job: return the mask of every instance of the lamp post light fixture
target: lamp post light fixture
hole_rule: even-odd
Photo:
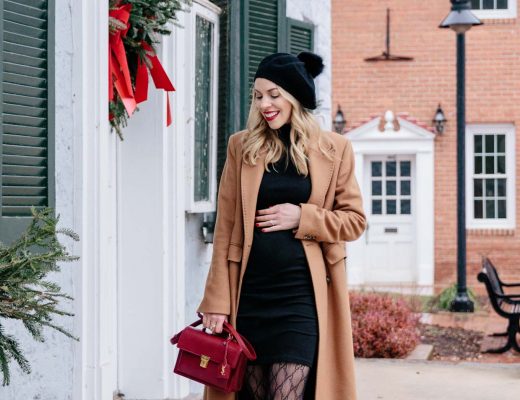
[[[440,104],[439,104],[434,117],[432,121],[435,131],[439,134],[443,134],[444,133],[445,125],[447,121],[445,117],[445,115],[442,109]]]
[[[344,117],[344,115],[339,104],[338,103],[338,108],[335,116],[333,121],[334,129],[338,134],[342,134],[344,129],[346,125],[346,121]]]
[[[449,28],[456,32],[457,44],[457,161],[457,293],[455,298],[450,305],[450,310],[456,312],[474,312],[474,304],[469,298],[467,291],[466,280],[466,229],[465,200],[465,132],[466,128],[465,123],[465,34],[472,26],[481,25],[482,23],[471,11],[471,7],[470,0],[450,0],[452,5],[451,11],[445,19],[440,23],[440,28]]]

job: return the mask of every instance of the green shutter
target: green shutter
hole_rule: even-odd
[[[295,20],[287,17],[288,35],[288,49],[290,53],[296,55],[302,51],[313,51],[314,43],[314,26],[313,24]]]
[[[246,123],[251,99],[250,97],[254,76],[261,60],[266,56],[279,50],[280,37],[279,39],[280,17],[281,9],[285,10],[285,7],[281,7],[282,3],[278,0],[250,0],[244,2],[243,15],[244,38],[242,60],[243,65],[241,77],[241,124],[244,128]]]
[[[230,87],[229,68],[229,35],[230,11],[229,0],[212,0],[212,2],[221,8],[221,12],[219,20],[220,35],[219,46],[219,83],[217,111],[218,120],[217,125],[217,179],[219,184],[226,155],[227,145],[228,138],[232,132],[229,126],[229,101],[231,93]]]
[[[264,1],[254,0],[233,1],[229,0],[211,0],[223,10],[220,16],[219,82],[219,103],[217,176],[220,177],[226,154],[227,142],[230,134],[244,128],[247,118],[250,102],[250,92],[253,82],[254,74],[259,63],[264,56],[277,51],[287,51],[287,33],[286,0],[268,0]]]
[[[48,48],[54,44],[49,35],[49,26],[52,22],[49,18],[49,1],[39,0],[3,0],[0,7],[0,63],[1,67],[0,88],[0,113],[1,117],[0,132],[1,149],[0,154],[0,240],[8,242],[17,236],[31,219],[30,207],[54,206],[50,197],[53,184],[49,164],[50,155],[49,126],[50,120],[48,111],[50,104],[49,100],[50,74],[48,62],[49,56]]]

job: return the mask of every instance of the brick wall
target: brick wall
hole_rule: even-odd
[[[382,114],[387,108],[395,112],[406,112],[422,121],[430,123],[438,104],[442,104],[448,123],[444,134],[436,139],[435,148],[435,284],[440,287],[454,283],[456,274],[456,111],[455,103],[456,77],[456,53],[455,32],[437,27],[450,10],[450,1],[368,0],[332,0],[333,114],[340,103],[348,121],[347,129],[374,114]],[[484,20],[485,25],[473,28],[466,36],[467,77],[466,86],[466,107],[467,123],[514,123],[517,127],[516,154],[520,148],[519,125],[520,119],[520,25],[518,19]],[[468,285],[477,288],[482,286],[475,278],[480,266],[480,253],[489,255],[506,278],[520,280],[520,230],[511,232],[497,231],[472,231],[467,234]],[[380,55],[385,47],[387,6],[391,9],[391,54],[413,57],[414,61],[367,63],[364,58]],[[516,176],[520,179],[520,162],[516,157]],[[517,194],[516,215],[520,215],[520,199]]]

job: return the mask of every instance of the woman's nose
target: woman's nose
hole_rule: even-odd
[[[261,110],[264,111],[271,107],[271,103],[267,98],[266,100],[264,96],[264,98],[262,98],[260,105]]]

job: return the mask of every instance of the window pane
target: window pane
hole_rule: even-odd
[[[411,213],[411,201],[407,199],[405,200],[401,200],[401,205],[400,203],[401,209],[401,214],[407,214],[407,215]]]
[[[500,173],[505,174],[506,170],[505,161],[505,156],[498,156],[497,159],[497,173]]]
[[[485,135],[485,152],[488,153],[494,153],[495,149],[494,145],[495,137],[494,135]]]
[[[386,214],[396,214],[396,200],[387,200],[386,203]]]
[[[382,214],[382,200],[372,200],[372,214],[374,215],[378,214]]]
[[[211,106],[211,89],[210,84],[211,80],[212,38],[212,32],[213,24],[209,21],[197,15],[196,22],[195,75],[195,142],[194,146],[195,156],[194,175],[195,173],[194,197],[195,201],[209,200],[210,162],[209,152],[210,136],[211,132],[210,128]]]
[[[495,218],[495,200],[486,200],[486,211],[485,218]]]
[[[497,9],[507,9],[508,7],[508,0],[497,0]]]
[[[481,200],[475,200],[474,203],[474,218],[477,219],[482,219],[483,217],[483,201]]]
[[[495,195],[495,179],[486,179],[485,182],[485,191],[486,197],[491,197]]]
[[[373,182],[372,180],[372,195],[382,195],[382,182],[378,180],[374,180]]]
[[[400,184],[400,195],[410,195],[411,193],[411,182],[408,180],[402,180]]]
[[[481,174],[482,172],[482,157],[480,156],[476,156],[475,159],[475,174]]]
[[[411,162],[409,161],[401,161],[400,164],[400,176],[411,176]]]
[[[495,172],[494,163],[494,157],[492,156],[486,156],[485,159],[485,173],[489,174],[493,174]]]
[[[386,195],[396,195],[396,181],[394,180],[388,180],[386,183]]]
[[[482,197],[483,193],[483,189],[482,188],[483,184],[483,180],[481,179],[475,179],[474,182],[474,197]]]
[[[474,9],[480,9],[480,1],[482,0],[471,0],[471,8]]]
[[[396,176],[396,169],[397,163],[394,161],[387,161],[386,164],[386,176]]]
[[[476,154],[484,152],[482,150],[482,135],[475,135],[474,140],[474,151]]]
[[[507,218],[506,207],[506,200],[498,200],[498,218]]]
[[[497,195],[500,196],[506,196],[506,179],[497,179]]]
[[[494,9],[494,0],[483,0],[483,9]]]
[[[497,152],[505,153],[505,135],[497,135]]]
[[[382,176],[382,162],[378,162],[380,161],[376,162],[372,162],[371,165],[371,172],[373,177],[380,176]]]

